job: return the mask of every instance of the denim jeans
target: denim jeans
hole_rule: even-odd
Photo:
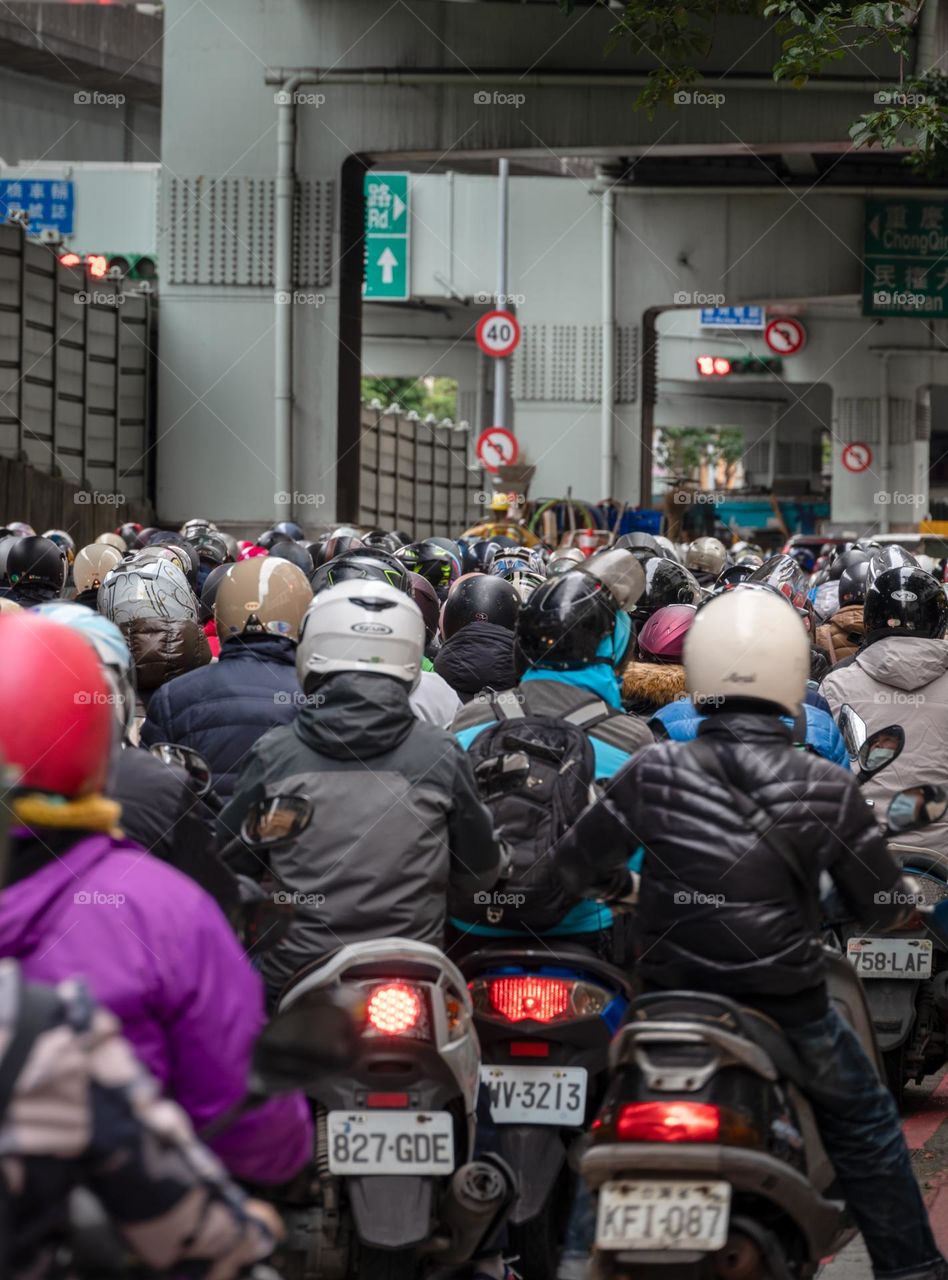
[[[947,1272],[930,1227],[926,1208],[912,1168],[895,1102],[877,1076],[853,1029],[833,1009],[815,1022],[783,1029],[807,1069],[806,1093],[811,1102],[823,1142],[838,1179],[839,1188],[865,1241],[877,1280],[906,1276],[916,1280],[941,1280]]]

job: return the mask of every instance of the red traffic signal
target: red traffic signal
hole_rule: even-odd
[[[700,375],[705,377],[726,376],[730,374],[732,369],[731,361],[727,358],[722,356],[701,355],[696,358],[697,369]]]

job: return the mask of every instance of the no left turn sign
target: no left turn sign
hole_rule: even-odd
[[[494,426],[483,431],[477,441],[476,454],[483,466],[489,471],[494,472],[501,466],[510,466],[515,464],[519,455],[519,447],[515,436],[504,427]]]
[[[802,323],[797,319],[790,317],[779,317],[769,321],[764,330],[764,339],[768,347],[778,355],[787,356],[794,354],[801,350],[806,340],[806,332]]]
[[[872,451],[868,444],[861,442],[853,442],[844,446],[841,457],[843,467],[850,472],[858,474],[868,470],[872,462]]]
[[[476,326],[475,337],[477,344],[486,355],[497,358],[508,356],[515,350],[519,343],[521,334],[519,323],[511,312],[497,310],[488,313],[481,317]]]

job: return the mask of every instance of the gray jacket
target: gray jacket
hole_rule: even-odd
[[[341,945],[379,937],[398,936],[443,946],[449,891],[469,902],[473,893],[490,888],[498,876],[500,857],[489,812],[480,804],[468,757],[450,734],[415,717],[406,685],[383,675],[339,674],[322,683],[317,701],[302,707],[293,723],[270,731],[252,748],[231,800],[219,817],[224,839],[238,831],[247,809],[259,798],[288,792],[307,796],[314,804],[313,820],[292,845],[271,850],[268,869],[245,850],[232,858],[234,869],[260,878],[269,868],[279,892],[292,900],[297,916],[286,938],[261,957],[261,971],[273,995],[300,969]]]
[[[905,731],[905,746],[901,755],[863,788],[864,795],[874,801],[880,821],[884,821],[887,805],[896,791],[924,783],[948,784],[948,645],[945,641],[900,635],[876,641],[827,675],[820,686],[835,717],[846,702],[865,720],[870,732],[898,723]],[[899,838],[899,843],[948,856],[948,820]]]

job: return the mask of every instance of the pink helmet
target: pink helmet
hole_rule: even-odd
[[[672,604],[660,608],[648,619],[638,636],[638,648],[643,661],[681,663],[685,637],[695,617],[696,607],[684,604]]]
[[[238,561],[242,561],[260,556],[266,556],[268,553],[265,548],[253,543],[246,543],[241,545],[238,554]]]

